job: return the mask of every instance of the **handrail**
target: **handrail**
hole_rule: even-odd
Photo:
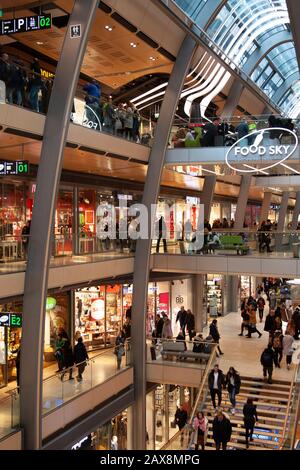
[[[217,344],[215,344],[212,351],[211,355],[206,367],[203,377],[202,377],[200,385],[198,394],[193,408],[192,411],[189,422],[192,424],[193,419],[195,415],[196,410],[205,384],[207,383],[208,375],[212,367],[212,364],[215,359],[215,356],[217,348]]]
[[[293,377],[290,388],[288,401],[286,414],[283,427],[282,437],[280,438],[279,445],[279,450],[282,450],[284,446],[285,438],[286,430],[287,432],[288,420],[289,416],[291,407],[293,393],[296,382],[296,378],[298,371],[299,365],[295,368],[294,372]]]
[[[213,349],[211,353],[210,358],[206,366],[206,368],[200,384],[198,393],[192,411],[191,415],[189,419],[188,424],[192,425],[195,413],[196,410],[205,384],[207,383],[208,375],[212,367],[212,364],[215,359],[216,350],[218,345],[215,343],[210,343],[213,344]],[[180,434],[180,430],[163,446],[162,446],[161,450],[168,448],[170,444],[176,440]]]

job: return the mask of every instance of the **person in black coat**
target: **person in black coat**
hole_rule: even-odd
[[[187,320],[187,312],[184,307],[185,306],[181,306],[180,310],[178,311],[176,319],[176,324],[179,320],[180,327],[182,331],[184,338],[185,336],[185,331]]]
[[[268,383],[272,385],[272,382],[273,364],[275,364],[275,354],[272,348],[272,344],[269,344],[267,348],[262,352],[261,358],[260,360],[263,367],[263,374],[264,378],[266,378],[268,372]]]
[[[164,323],[164,322],[163,318],[159,315],[157,315],[156,318],[156,322],[155,326],[156,332],[156,336],[157,338],[161,338],[162,336],[162,331]]]
[[[221,350],[219,344],[220,336],[217,325],[217,321],[215,318],[210,325],[209,329],[209,333],[212,337],[215,343],[218,343],[218,348],[219,354],[223,355],[224,354]]]
[[[218,364],[217,363],[211,371],[208,377],[208,384],[211,396],[213,407],[216,408],[215,396],[217,395],[218,397],[218,406],[222,405],[221,404],[222,398],[222,389],[225,385],[225,377],[223,373],[219,368]]]
[[[85,361],[89,359],[89,358],[85,345],[84,345],[82,337],[79,337],[77,343],[74,348],[74,360],[75,364],[80,364],[78,365],[77,366],[78,370],[78,374],[77,378],[78,382],[82,381],[82,375],[84,371],[86,366],[86,362]]]
[[[187,330],[189,334],[189,338],[191,342],[192,341],[194,336],[195,336],[195,317],[193,313],[192,313],[190,309],[187,310],[186,322]]]
[[[187,412],[183,407],[181,404],[180,408],[177,408],[175,415],[175,422],[178,426],[179,430],[181,434],[181,438],[180,440],[182,446],[183,444],[183,431],[185,426],[187,422],[188,417]]]
[[[63,350],[64,366],[65,370],[69,368],[69,380],[75,380],[72,376],[73,371],[72,367],[74,364],[74,357],[72,347],[70,342],[67,338],[64,343]],[[64,371],[61,376],[61,377],[62,382],[65,374],[65,371]]]
[[[271,337],[272,333],[276,328],[275,327],[275,312],[272,308],[269,313],[266,317],[265,321],[264,330],[265,331],[269,332],[269,337]]]
[[[225,386],[227,386],[229,397],[232,407],[231,414],[235,414],[236,399],[236,395],[239,394],[241,383],[241,381],[239,373],[232,367],[230,367],[227,373],[225,380]]]
[[[246,403],[243,408],[244,421],[244,425],[246,430],[246,448],[250,447],[249,446],[249,438],[250,436],[250,441],[253,441],[253,434],[255,423],[258,419],[257,410],[255,405],[253,405],[253,399],[249,398],[248,398]]]
[[[225,417],[225,416],[222,411],[219,411],[213,421],[213,438],[215,442],[216,446],[216,450],[220,450],[222,444],[222,450],[226,450],[227,448],[227,444],[230,440],[231,439],[232,427],[229,419]]]

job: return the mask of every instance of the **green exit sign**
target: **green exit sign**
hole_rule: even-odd
[[[10,316],[10,326],[12,327],[16,327],[21,328],[22,326],[22,315],[13,313],[11,313]]]
[[[3,15],[3,12],[0,8],[0,17],[4,16]]]

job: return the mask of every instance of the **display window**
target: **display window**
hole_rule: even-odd
[[[73,250],[72,242],[73,224],[73,195],[72,191],[68,190],[59,190],[56,209],[55,214],[55,256],[67,255],[71,255]]]
[[[118,332],[122,326],[122,285],[117,285],[113,286],[96,286],[75,291],[75,331],[80,333],[88,350],[104,347],[114,346]]]
[[[25,185],[23,184],[18,185],[11,183],[6,183],[4,184],[0,184],[0,235],[1,239],[10,236],[19,236],[25,223],[26,212],[25,191]]]
[[[1,326],[0,329],[0,386],[6,386],[8,382],[16,380],[16,359],[19,348],[21,343],[22,329],[14,327]],[[13,312],[22,313],[22,305],[19,301],[14,303],[0,304],[0,312]]]
[[[224,276],[216,274],[208,274],[205,281],[205,285],[207,312],[210,317],[214,318],[222,315],[224,310],[224,301],[223,297],[224,283]]]
[[[55,344],[58,334],[64,330],[71,339],[70,310],[70,297],[68,293],[57,294],[49,295],[46,300],[46,313],[45,324],[44,347],[44,359],[45,365],[50,365],[55,359],[54,355],[55,349]]]

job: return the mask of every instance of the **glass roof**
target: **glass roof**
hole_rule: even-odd
[[[272,36],[281,32],[286,32],[288,39],[290,32],[290,21],[286,4],[286,0],[228,0],[224,2],[220,0],[218,13],[211,16],[207,30],[209,37],[241,68],[245,67],[251,55],[261,46],[272,42]],[[251,76],[252,80],[271,98],[288,78],[299,71],[294,44],[292,40],[279,45],[274,44],[274,48],[259,62]],[[201,17],[207,7],[208,0],[174,0],[196,23],[201,26]],[[298,87],[290,89],[294,101],[298,91]],[[290,106],[283,106],[286,111]]]

